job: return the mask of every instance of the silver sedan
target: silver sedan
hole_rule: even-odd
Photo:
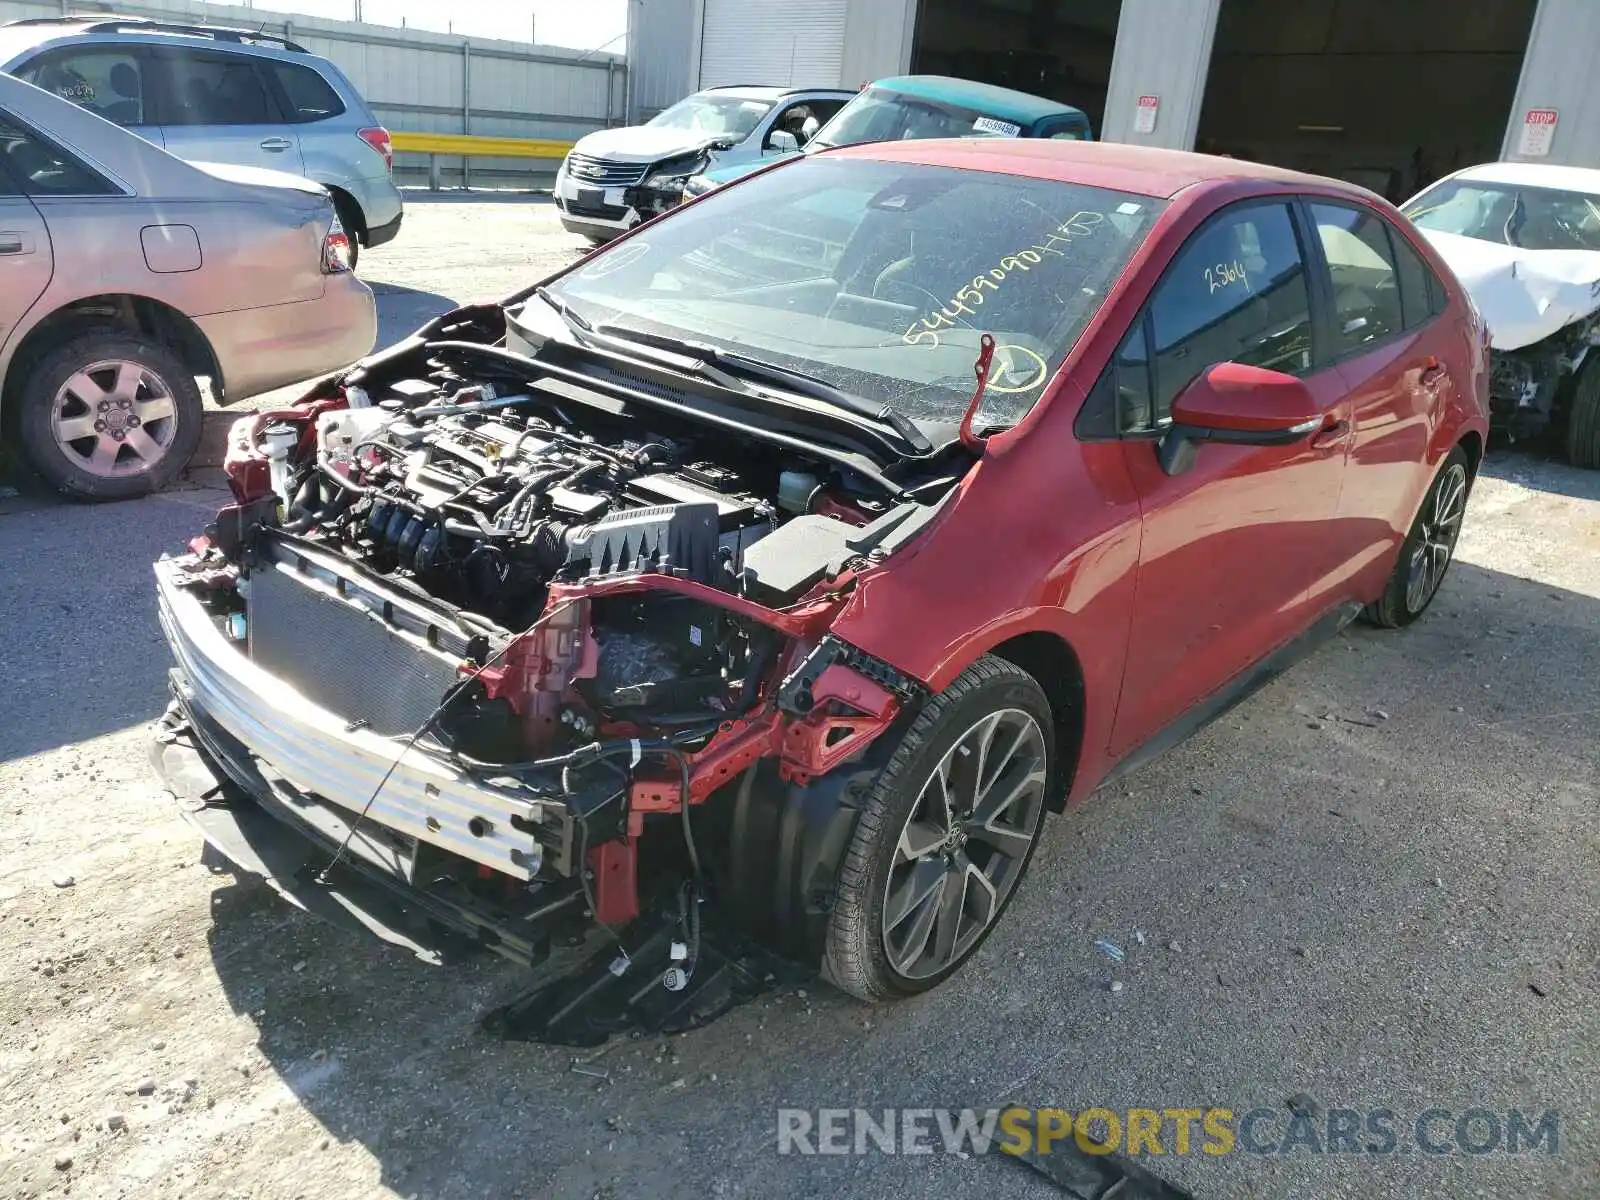
[[[67,101],[8,76],[0,77],[0,426],[39,474],[60,492],[82,499],[107,500],[138,496],[165,485],[185,467],[199,443],[203,406],[200,381],[225,405],[344,366],[371,351],[377,331],[373,293],[351,273],[349,244],[325,188],[297,177],[267,170],[186,162]]]

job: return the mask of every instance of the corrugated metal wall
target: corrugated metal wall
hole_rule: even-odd
[[[1593,85],[1595,63],[1600,62],[1600,4],[1592,0],[1539,0],[1502,151],[1503,159],[1600,168],[1600,91]],[[1518,152],[1527,112],[1540,109],[1556,109],[1558,118],[1548,156],[1529,156]]]
[[[696,89],[701,5],[698,0],[628,0],[628,44],[630,83],[626,123],[641,123]]]
[[[1192,149],[1200,115],[1220,0],[1123,0],[1108,90],[1105,115],[1100,135],[1104,140],[1180,149]],[[1154,129],[1147,133],[1136,131],[1136,116],[1140,96],[1157,97]]]
[[[836,81],[839,86],[854,88],[878,78],[907,73],[911,66],[913,38],[918,11],[918,0],[850,0],[847,13],[841,78]]]
[[[622,123],[627,69],[623,57],[495,39],[470,38],[296,15],[195,0],[132,0],[64,5],[57,0],[0,0],[0,21],[61,14],[64,7],[77,14],[104,10],[123,15],[256,28],[284,34],[341,66],[380,118],[390,129],[572,140],[596,129]],[[472,160],[474,175],[526,182],[553,176],[555,164],[522,160]],[[419,156],[398,156],[396,169],[414,180],[425,178],[426,161]],[[446,164],[446,175],[460,175],[458,160]]]

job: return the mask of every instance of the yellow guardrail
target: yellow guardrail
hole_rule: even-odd
[[[391,136],[392,147],[397,152],[466,157],[506,158],[562,159],[575,145],[569,141],[436,133],[394,132]]]

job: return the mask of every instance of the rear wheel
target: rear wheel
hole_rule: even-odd
[[[199,444],[204,404],[192,373],[166,348],[139,334],[109,328],[85,332],[38,361],[25,376],[16,395],[19,440],[32,466],[55,490],[81,500],[120,500],[141,496],[165,486],[187,466]]]
[[[984,657],[927,705],[905,736],[864,807],[845,858],[827,934],[824,968],[837,987],[870,1002],[911,995],[933,988],[970,958],[997,924],[1030,861],[1044,817],[1054,763],[1053,719],[1045,693],[1031,676],[1005,660]]]
[[[1600,367],[1591,362],[1580,373],[1575,386],[1567,427],[1567,458],[1575,466],[1591,469],[1600,469]]]
[[[1468,461],[1465,453],[1459,446],[1451,450],[1427,494],[1401,551],[1383,596],[1364,610],[1363,617],[1373,624],[1390,629],[1408,625],[1422,615],[1436,595],[1448,569],[1459,536],[1469,489]]]

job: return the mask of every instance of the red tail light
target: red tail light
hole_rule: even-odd
[[[391,136],[387,129],[379,127],[362,128],[357,135],[366,143],[383,156],[386,164],[386,168],[392,172],[393,160],[393,150]]]
[[[324,274],[338,274],[353,271],[352,250],[350,239],[336,214],[323,243],[322,268]]]

